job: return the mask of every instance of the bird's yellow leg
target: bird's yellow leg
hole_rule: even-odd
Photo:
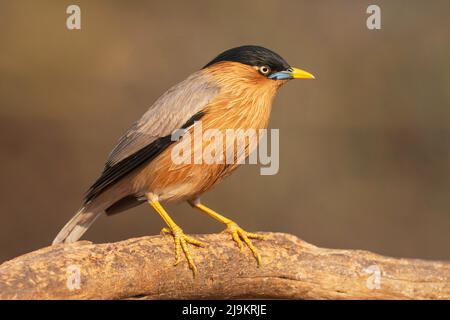
[[[173,220],[162,206],[159,201],[155,200],[148,200],[149,204],[155,209],[168,226],[168,228],[163,228],[161,232],[170,234],[173,236],[175,244],[176,266],[180,261],[181,255],[181,251],[183,251],[188,263],[190,269],[196,274],[198,270],[195,264],[188,247],[188,244],[192,244],[198,246],[204,247],[206,244],[186,235],[183,231]]]
[[[241,228],[238,224],[216,212],[205,205],[201,204],[199,200],[189,201],[189,204],[195,208],[199,209],[201,212],[205,213],[216,220],[226,225],[226,229],[225,231],[230,233],[233,239],[237,244],[240,250],[242,251],[244,246],[243,242],[248,246],[257,261],[258,265],[261,265],[261,256],[257,248],[255,247],[250,239],[263,239],[264,237],[258,234],[248,232]]]

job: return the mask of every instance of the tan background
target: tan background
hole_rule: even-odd
[[[248,166],[241,169],[205,197],[206,203],[235,219],[247,230],[264,230],[290,232],[320,246],[369,249],[387,255],[450,260],[450,1],[375,1],[382,7],[382,31],[370,31],[365,27],[366,8],[373,1],[147,1],[9,1],[0,3],[0,139],[1,144],[0,261],[49,244],[58,231],[80,205],[83,194],[100,172],[107,155],[120,135],[168,88],[202,66],[224,49],[244,44],[261,44],[276,51],[292,64],[313,72],[318,80],[292,82],[283,88],[275,103],[270,127],[280,128],[280,172],[274,176],[260,176],[258,166]],[[98,242],[115,241],[126,238],[158,233],[164,223],[146,205],[123,214],[98,220],[84,238]],[[189,233],[219,232],[223,226],[183,205],[169,205],[175,220]],[[82,8],[82,31],[68,31],[65,27],[66,7],[74,2]]]

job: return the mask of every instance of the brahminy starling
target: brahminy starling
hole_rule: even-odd
[[[246,245],[251,251],[260,266],[262,257],[250,239],[262,238],[260,234],[247,232],[236,223],[211,209],[200,202],[200,196],[237,168],[240,163],[174,163],[171,155],[173,150],[183,139],[173,139],[172,135],[176,130],[183,129],[185,133],[191,133],[200,122],[204,129],[214,129],[222,131],[229,129],[265,129],[268,125],[273,100],[279,88],[291,79],[314,79],[313,75],[300,69],[292,67],[278,54],[261,46],[246,45],[231,49],[220,54],[201,69],[166,91],[120,139],[108,158],[102,173],[88,191],[81,208],[63,228],[56,237],[52,244],[76,242],[102,213],[109,215],[117,213],[147,202],[153,207],[168,226],[162,230],[174,238],[176,263],[180,262],[183,253],[190,268],[196,273],[197,269],[189,249],[189,245],[204,246],[202,242],[185,234],[169,215],[161,203],[186,201],[195,208],[224,224],[231,237],[241,250]],[[252,152],[256,145],[248,143],[245,146],[246,156]]]

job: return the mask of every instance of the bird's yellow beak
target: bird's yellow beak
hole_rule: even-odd
[[[289,71],[293,79],[315,79],[315,76],[312,74],[299,68],[291,67]]]
[[[298,68],[292,67],[291,67],[286,70],[274,73],[269,76],[270,79],[277,80],[302,79],[315,79],[314,75],[308,72]]]

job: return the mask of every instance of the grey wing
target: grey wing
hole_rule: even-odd
[[[101,175],[87,192],[85,199],[86,204],[107,188],[115,183],[128,173],[144,163],[153,159],[172,143],[170,136],[173,131],[180,128],[185,128],[203,116],[202,111],[219,92],[218,86],[210,81],[199,71],[173,87],[160,97],[149,109],[126,133],[120,140],[109,156],[104,169]]]
[[[194,115],[206,107],[211,100],[215,97],[219,90],[217,85],[209,81],[202,73],[202,71],[198,71],[190,76],[185,80],[174,86],[162,95],[148,110],[120,139],[118,143],[109,156],[106,165],[111,166],[128,157],[160,137],[166,136],[182,126]]]

